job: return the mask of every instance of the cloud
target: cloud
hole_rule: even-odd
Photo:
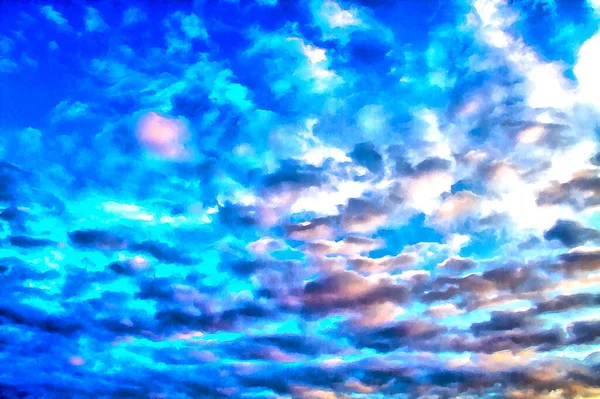
[[[450,303],[446,303],[448,304],[444,304],[436,305],[432,306],[427,309],[427,314],[433,317],[438,319],[442,319],[449,316],[453,316],[458,315],[462,313],[462,311],[458,309],[455,304]]]
[[[139,251],[147,253],[153,256],[158,260],[167,263],[193,264],[194,260],[183,252],[182,250],[172,247],[164,243],[155,241],[144,241],[139,243],[133,243],[130,248],[134,251]]]
[[[595,229],[586,227],[576,222],[567,220],[558,220],[554,226],[543,235],[546,240],[558,240],[564,245],[570,247],[581,245],[589,241],[595,241],[600,239],[600,231]]]
[[[440,205],[435,215],[436,218],[442,221],[447,221],[459,218],[473,211],[479,204],[480,200],[476,195],[469,191],[461,191],[445,199]]]
[[[584,294],[565,295],[561,295],[546,301],[539,302],[536,306],[536,312],[541,314],[551,312],[559,312],[571,309],[597,305],[600,301],[600,296],[598,295],[583,293]]]
[[[528,312],[493,312],[489,321],[471,324],[471,331],[477,336],[482,336],[494,331],[507,331],[524,328],[529,324],[528,316]]]
[[[335,219],[330,217],[324,217],[311,220],[310,222],[304,222],[297,224],[289,225],[285,226],[286,233],[290,238],[298,240],[309,241],[319,239],[330,238],[335,235]]]
[[[369,331],[365,334],[358,334],[356,338],[358,347],[365,347],[374,349],[383,352],[389,352],[412,345],[418,345],[419,342],[424,342],[435,339],[446,330],[445,327],[429,322],[421,320],[405,320],[392,325],[379,328]]]
[[[596,34],[584,42],[578,50],[577,55],[577,61],[573,69],[573,71],[579,83],[579,95],[582,102],[593,104],[597,109],[600,105],[593,93],[600,88],[600,81],[594,71],[594,65],[598,65],[599,61],[597,54],[600,47],[600,34]]]
[[[350,256],[361,254],[375,250],[384,246],[384,242],[381,240],[355,236],[346,236],[343,240],[339,241],[318,240],[307,244],[307,249],[311,254],[320,255],[331,255],[338,254]]]
[[[0,291],[1,393],[10,397],[220,398],[357,397],[593,397],[598,395],[597,314],[600,285],[598,238],[598,106],[594,78],[597,14],[589,2],[568,10],[554,2],[485,0],[447,4],[374,0],[259,1],[173,3],[157,24],[152,22],[161,11],[151,4],[59,8],[55,5],[2,7],[4,34],[0,38],[0,70],[5,75],[0,142]]]
[[[12,236],[9,238],[10,244],[16,247],[27,248],[45,247],[54,244],[53,240],[24,236]]]
[[[68,21],[64,18],[62,14],[54,9],[51,5],[41,6],[40,11],[44,17],[58,25],[64,25],[68,26]]]
[[[364,233],[376,230],[379,227],[387,221],[388,213],[386,204],[379,204],[359,198],[350,198],[346,207],[345,207],[341,222],[342,228],[349,232],[359,232]]]
[[[548,205],[563,204],[568,205],[577,210],[583,210],[590,207],[598,206],[597,194],[600,190],[600,180],[595,176],[578,176],[564,183],[555,183],[540,191],[537,198],[537,205]]]
[[[350,262],[356,270],[363,272],[371,272],[392,271],[399,268],[404,268],[415,265],[419,259],[415,254],[409,253],[402,253],[395,256],[387,256],[380,258],[357,257],[350,260]]]
[[[86,7],[85,27],[86,31],[93,32],[100,32],[106,30],[107,26],[103,20],[99,11],[92,7]]]
[[[114,235],[108,231],[88,229],[89,230],[76,230],[68,233],[69,239],[74,245],[86,248],[96,248],[106,250],[123,249],[127,247],[128,243],[126,239]]]
[[[564,254],[560,255],[559,261],[555,266],[559,269],[571,273],[581,271],[596,271],[600,266],[600,251],[597,249],[589,249],[591,250],[574,248],[574,249]]]
[[[368,143],[361,143],[357,144],[349,155],[354,161],[363,166],[373,173],[377,173],[381,171],[383,167],[383,161],[382,157],[375,149],[373,143],[366,142]]]
[[[192,14],[181,17],[181,28],[188,38],[194,39],[198,38],[205,39],[208,37],[206,30],[202,24],[201,20],[195,14]]]
[[[442,263],[438,264],[438,268],[442,270],[446,270],[460,273],[468,270],[474,268],[477,264],[472,260],[467,258],[455,257],[445,259]]]
[[[74,102],[75,103],[65,100],[57,104],[54,110],[55,117],[54,118],[55,121],[68,120],[73,120],[88,115],[89,105],[78,101]]]
[[[305,311],[312,313],[327,313],[334,310],[351,309],[356,306],[367,306],[386,301],[402,304],[408,299],[408,291],[404,286],[385,280],[381,280],[374,282],[352,271],[341,271],[316,280],[310,281],[304,286],[302,298]]]
[[[131,7],[132,8],[127,8],[123,14],[123,24],[128,25],[144,20],[146,17],[145,13],[141,10],[139,8]]]
[[[327,0],[322,3],[320,10],[320,15],[326,21],[330,28],[341,28],[349,26],[359,25],[361,21],[356,16],[356,10],[348,10],[342,9],[338,3],[330,0]]]
[[[189,159],[192,155],[191,148],[187,145],[188,135],[187,127],[183,121],[179,119],[173,119],[162,116],[154,112],[151,112],[141,117],[137,126],[137,136],[139,143],[151,152],[165,159],[172,160],[184,160]]]

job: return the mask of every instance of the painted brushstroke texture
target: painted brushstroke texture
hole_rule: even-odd
[[[1,2],[0,7],[0,398],[589,398],[600,397],[600,32],[600,3],[596,0],[460,0],[432,1],[340,0],[208,0],[189,2]]]

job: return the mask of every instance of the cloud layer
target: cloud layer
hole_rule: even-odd
[[[599,63],[598,2],[520,1],[487,0],[432,2],[259,0],[255,1],[197,1],[192,4],[127,6],[100,2],[93,6],[28,3],[1,4],[0,53],[0,218],[0,396],[8,398],[511,398],[591,398],[600,395],[600,174],[600,104],[597,99]]]

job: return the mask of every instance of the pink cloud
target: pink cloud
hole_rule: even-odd
[[[185,160],[191,157],[191,149],[186,145],[189,138],[189,134],[186,125],[183,120],[170,118],[160,115],[154,112],[149,112],[140,118],[137,127],[137,138],[140,144],[148,151],[164,159],[177,160]]]
[[[84,359],[78,356],[72,356],[69,358],[69,362],[73,365],[77,366],[81,366],[85,364],[85,363]]]

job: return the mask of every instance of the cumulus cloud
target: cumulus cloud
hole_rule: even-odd
[[[43,16],[49,20],[57,24],[58,25],[68,25],[68,21],[64,18],[62,14],[54,9],[52,5],[41,6],[40,10]]]
[[[86,11],[85,24],[86,31],[93,32],[100,32],[106,30],[107,26],[98,10],[92,7],[87,7]]]

